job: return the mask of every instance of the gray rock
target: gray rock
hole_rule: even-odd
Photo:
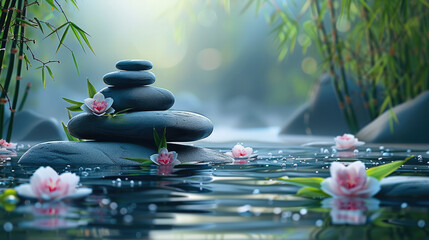
[[[60,123],[56,119],[43,116],[33,111],[29,110],[24,110],[15,114],[13,129],[11,142],[24,142],[22,141],[31,142],[53,141],[58,140],[65,140],[66,138]],[[8,126],[9,119],[5,125]],[[5,128],[5,132],[8,130]]]
[[[339,135],[350,131],[342,111],[338,108],[338,103],[330,75],[324,74],[320,79],[313,89],[309,103],[300,108],[287,124],[285,125],[280,134],[297,134],[320,135]],[[370,119],[368,111],[364,106],[363,98],[360,95],[360,88],[350,80],[348,82],[350,94],[352,98],[353,106],[356,114],[359,127],[363,127],[370,122]]]
[[[429,196],[429,177],[405,176],[394,176],[392,177],[388,177],[384,178],[381,182],[381,191],[376,195],[379,197],[388,197],[405,198],[409,198],[413,197],[420,198],[425,196]]]
[[[163,110],[167,110],[172,107],[175,101],[174,95],[169,91],[165,89],[149,86],[135,86],[137,87],[127,88],[107,87],[101,90],[105,97],[110,97],[114,99],[113,105],[112,106],[116,111],[120,111],[131,107],[131,111],[148,111]]]
[[[56,142],[47,142],[36,145],[30,149],[20,158],[19,163],[25,165],[76,165],[80,166],[91,165],[140,165],[140,163],[123,158],[148,158],[157,151],[153,145],[144,145],[129,143],[107,142],[80,142],[58,141]],[[178,152],[178,159],[182,162],[213,162],[217,163],[226,162],[232,162],[231,158],[216,151],[204,148],[194,147],[185,145],[169,144],[167,149]]]
[[[108,85],[112,85],[118,87],[128,87],[132,86],[149,85],[155,82],[155,76],[152,72],[144,71],[114,71],[116,72],[107,73],[107,74],[103,76],[103,81]]]
[[[136,71],[143,70],[147,70],[152,69],[153,65],[152,62],[145,60],[122,60],[116,63],[116,68],[120,70]]]
[[[153,127],[160,133],[166,128],[167,134],[167,141],[172,142],[178,142],[195,141],[206,137],[210,135],[213,129],[213,124],[209,119],[201,115],[193,113],[181,111],[145,111],[143,112],[134,112],[114,117],[101,116],[101,117],[86,113],[80,114],[72,118],[68,123],[68,128],[71,135],[81,139],[89,139],[103,141],[148,142],[153,143]]]
[[[429,126],[428,122],[429,114],[429,91],[425,91],[415,98],[414,99],[401,104],[394,107],[393,110],[399,122],[393,122],[393,133],[390,128],[390,121],[392,121],[389,111],[385,112],[357,133],[358,138],[363,141],[373,143],[429,143]]]

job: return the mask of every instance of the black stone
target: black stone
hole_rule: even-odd
[[[132,86],[149,85],[155,82],[155,76],[152,72],[144,71],[116,71],[107,74],[103,76],[103,81],[108,85],[112,85],[118,87],[128,87]]]
[[[152,69],[153,65],[150,61],[144,60],[122,60],[116,63],[116,68],[120,70],[135,71],[143,70],[147,70]]]
[[[137,87],[127,88],[107,87],[99,91],[106,97],[111,97],[114,101],[112,106],[116,112],[126,109],[131,108],[131,111],[148,111],[163,110],[167,110],[172,107],[175,101],[174,95],[169,91],[165,89],[149,86],[135,86]]]
[[[140,163],[123,158],[148,158],[157,151],[153,145],[145,145],[130,143],[106,142],[81,142],[59,141],[57,142],[47,142],[36,145],[30,149],[20,158],[19,163],[25,165],[38,165],[42,166],[69,165],[79,166],[92,165],[140,165]],[[168,144],[169,151],[176,151],[178,154],[178,159],[182,162],[212,162],[217,163],[232,162],[231,158],[217,151],[204,148],[175,144]]]
[[[281,134],[296,134],[319,135],[327,135],[336,136],[350,131],[343,113],[338,106],[339,106],[334,89],[333,82],[329,74],[324,74],[316,84],[311,95],[311,100],[299,109],[295,113],[281,131]],[[360,94],[360,88],[351,80],[347,80],[348,86],[359,127],[363,127],[370,122],[370,119],[368,111],[364,106],[364,102]]]
[[[358,138],[363,141],[373,143],[429,143],[429,126],[428,122],[429,114],[429,91],[425,91],[412,100],[406,102],[396,106],[392,109],[398,120],[396,123],[391,117],[389,111],[385,112],[357,133]],[[393,121],[393,132],[390,128],[390,121]]]
[[[166,127],[166,133],[167,141],[172,142],[183,142],[200,140],[210,135],[213,129],[213,124],[209,119],[201,115],[193,113],[181,111],[145,111],[141,112],[134,112],[114,117],[103,116],[99,117],[92,114],[85,113],[77,115],[68,122],[68,128],[71,135],[81,139],[89,139],[103,141],[145,142],[153,143],[153,131],[154,127],[160,134]]]
[[[391,177],[387,177],[381,180],[381,188],[380,192],[375,196],[385,198],[403,198],[407,199],[411,198],[422,199],[422,197],[429,197],[429,178],[425,177],[415,176],[395,176]]]

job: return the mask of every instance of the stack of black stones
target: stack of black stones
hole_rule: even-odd
[[[20,164],[68,164],[73,163],[86,164],[115,164],[124,165],[137,163],[124,158],[148,158],[152,154],[156,153],[153,136],[154,128],[160,135],[166,129],[166,138],[168,142],[186,142],[200,140],[210,135],[213,129],[213,124],[209,119],[199,114],[183,111],[168,110],[173,106],[175,100],[173,94],[168,90],[151,86],[155,81],[155,75],[149,71],[153,66],[151,62],[144,60],[123,60],[116,64],[117,71],[106,74],[102,79],[108,86],[100,91],[105,97],[111,97],[114,101],[112,107],[118,112],[125,112],[114,116],[96,116],[90,113],[82,113],[72,118],[68,123],[68,129],[71,135],[77,138],[87,140],[82,142],[48,142],[37,145],[29,150],[20,160]],[[180,161],[201,161],[220,162],[231,161],[231,159],[217,152],[208,149],[176,144],[169,144],[169,150],[178,152]]]

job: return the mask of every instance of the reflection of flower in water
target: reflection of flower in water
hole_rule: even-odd
[[[157,165],[157,174],[160,175],[165,175],[165,176],[169,175],[173,172],[174,166],[175,165]]]
[[[356,155],[356,153],[352,151],[339,151],[341,152],[337,152],[336,155],[339,157],[347,158],[348,157],[355,157]]]
[[[330,213],[333,224],[344,224],[361,225],[366,223],[367,219],[365,213],[368,211],[378,210],[380,202],[376,199],[372,198],[367,199],[357,198],[329,198],[322,201],[322,207],[331,209]]]
[[[238,165],[244,164],[248,164],[249,162],[249,160],[247,159],[234,159],[233,164]]]
[[[85,220],[78,219],[82,217],[77,213],[77,209],[69,206],[61,202],[55,202],[41,203],[37,202],[37,203],[30,205],[19,206],[15,211],[19,213],[31,214],[34,216],[34,220],[30,221],[22,222],[18,225],[21,227],[44,230],[50,230],[71,228],[75,228],[82,225],[86,225],[88,222]]]

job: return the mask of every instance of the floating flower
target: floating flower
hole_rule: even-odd
[[[30,179],[30,184],[23,184],[15,188],[19,196],[30,198],[36,198],[42,201],[59,200],[65,198],[79,198],[91,194],[92,190],[89,188],[76,188],[79,181],[79,177],[72,173],[64,173],[60,175],[54,170],[50,167],[39,167]]]
[[[347,167],[340,163],[336,162],[332,162],[330,169],[331,177],[326,179],[321,182],[321,189],[326,193],[334,197],[354,197],[367,198],[371,197],[377,193],[380,189],[380,182],[376,178],[372,177],[368,177],[365,169],[365,165],[360,161],[355,161]]]
[[[240,144],[236,144],[232,149],[231,153],[230,151],[225,154],[236,159],[244,159],[255,158],[256,156],[254,153],[252,156],[253,150],[251,147],[244,147],[244,146]]]
[[[84,103],[81,107],[81,109],[89,113],[91,113],[97,116],[101,116],[105,114],[109,114],[114,112],[114,109],[111,107],[113,103],[113,99],[109,97],[110,98],[105,98],[103,94],[101,93],[96,93],[93,98],[85,98]]]
[[[330,198],[322,200],[322,207],[331,209],[330,213],[333,224],[343,224],[360,225],[366,223],[367,219],[365,212],[378,209],[379,207],[379,200],[372,198],[368,199],[356,198]]]
[[[12,150],[16,149],[17,144],[15,143],[9,142],[11,143],[6,142],[4,139],[0,139],[0,147],[3,149],[12,149]]]
[[[180,162],[177,158],[177,153],[174,151],[169,152],[167,149],[168,148],[161,148],[158,154],[154,154],[150,156],[150,158],[155,164],[160,165],[170,165],[174,166],[180,164]]]
[[[335,141],[336,147],[338,150],[342,150],[353,149],[364,144],[364,142],[358,141],[358,140],[354,135],[350,134],[345,134],[342,136],[338,136],[334,139]]]

